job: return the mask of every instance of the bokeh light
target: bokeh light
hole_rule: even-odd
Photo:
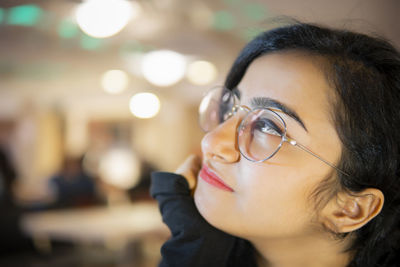
[[[0,8],[0,23],[2,23],[5,16],[5,12],[3,8]]]
[[[213,22],[213,26],[216,30],[225,31],[232,30],[236,24],[234,16],[230,12],[226,10],[221,10],[223,11],[219,11],[214,14]]]
[[[133,115],[139,118],[145,119],[146,118],[151,118],[157,115],[160,109],[160,101],[156,95],[152,93],[138,93],[133,96],[130,100],[130,110]]]
[[[151,83],[157,86],[170,86],[176,83],[182,79],[185,73],[186,69],[186,61],[184,56],[176,52],[167,50],[159,50],[148,53],[144,56],[142,64],[142,71],[145,78]]]
[[[195,61],[190,64],[189,64],[186,75],[187,79],[192,83],[196,85],[204,85],[209,84],[213,81],[214,81],[217,75],[217,70],[215,66],[211,62],[198,60],[200,61]]]
[[[138,183],[140,176],[140,165],[139,161],[134,154],[130,150],[123,148],[114,148],[109,151],[101,158],[99,166],[99,172],[101,179],[107,183],[123,189],[128,189],[132,187]]]
[[[43,15],[43,11],[39,6],[35,5],[21,5],[9,9],[8,20],[7,19],[8,24],[13,25],[32,26],[36,24],[41,18]]]
[[[128,76],[124,71],[120,70],[109,70],[102,75],[101,83],[103,88],[105,92],[112,94],[118,94],[124,91],[126,88],[128,84],[129,80]]]
[[[80,44],[83,49],[92,51],[99,50],[103,45],[103,40],[101,39],[95,38],[85,34],[82,34],[81,38],[80,39]]]
[[[261,4],[255,3],[247,3],[244,8],[244,12],[249,19],[256,21],[260,21],[266,18],[266,13],[265,6]]]
[[[79,34],[79,29],[77,25],[72,21],[68,20],[70,19],[66,19],[62,21],[58,27],[58,33],[60,37],[67,39],[73,38]]]
[[[125,27],[131,18],[137,16],[140,11],[140,6],[134,1],[130,2],[123,0],[88,0],[80,4],[76,12],[76,19],[79,26],[85,33],[93,37],[100,38],[109,37],[118,33]]]

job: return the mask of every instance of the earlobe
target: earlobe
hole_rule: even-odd
[[[380,190],[373,188],[369,188],[357,193],[340,192],[337,196],[329,201],[322,211],[322,218],[324,226],[332,231],[338,233],[343,233],[355,231],[363,226],[373,219],[382,209],[384,201],[384,195]]]

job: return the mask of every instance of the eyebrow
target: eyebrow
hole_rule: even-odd
[[[256,97],[251,99],[251,105],[256,107],[269,108],[276,108],[278,109],[293,119],[300,124],[305,131],[308,132],[308,131],[305,125],[296,112],[287,106],[280,102],[271,98],[265,97]]]

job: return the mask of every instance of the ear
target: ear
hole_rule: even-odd
[[[384,195],[380,190],[373,188],[369,188],[357,193],[351,192],[341,192],[331,199],[321,211],[320,216],[325,227],[336,233],[343,233],[355,231],[365,225],[377,215],[378,215],[383,206],[384,200]]]

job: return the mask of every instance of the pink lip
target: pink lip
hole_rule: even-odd
[[[228,186],[223,182],[221,178],[220,178],[214,173],[205,165],[204,164],[199,174],[200,178],[201,178],[206,182],[218,188],[226,191],[233,192],[234,190]]]

